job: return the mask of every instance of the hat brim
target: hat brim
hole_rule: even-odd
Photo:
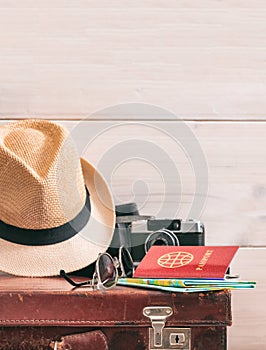
[[[115,209],[111,193],[106,182],[100,173],[88,162],[81,157],[81,163],[85,184],[90,194],[91,208],[91,216],[86,226],[77,234],[73,237],[65,241],[51,245],[35,246],[30,246],[13,243],[0,238],[0,270],[7,273],[21,276],[42,277],[59,275],[60,268],[70,272],[81,269],[96,261],[99,254],[107,250],[112,239],[115,223]]]

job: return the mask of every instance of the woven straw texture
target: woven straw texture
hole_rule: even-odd
[[[64,242],[43,246],[29,246],[12,243],[0,238],[0,270],[10,273],[23,276],[49,276],[59,274],[59,269],[64,269],[68,272],[82,268],[95,261],[99,253],[105,251],[111,242],[115,221],[114,206],[111,193],[104,179],[93,166],[83,159],[79,159],[74,143],[64,128],[56,124],[43,120],[26,120],[5,125],[0,128],[0,220],[8,224],[22,228],[33,229],[43,229],[61,226],[76,217],[83,207],[86,199],[86,192],[85,185],[90,194],[91,206],[91,216],[87,225],[78,234]]]
[[[63,128],[55,124],[45,121],[28,120],[9,124],[0,128],[0,179],[0,219],[9,224],[24,228],[37,229],[54,227],[59,226],[73,219],[81,210],[85,202],[85,188],[79,160],[74,144]]]

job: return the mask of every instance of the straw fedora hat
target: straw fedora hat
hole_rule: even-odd
[[[98,254],[106,250],[110,244],[113,234],[115,222],[115,214],[112,196],[106,182],[97,170],[85,159],[79,158],[73,141],[68,133],[62,126],[43,120],[35,120],[30,119],[0,126],[0,270],[12,274],[22,276],[51,276],[59,274],[60,269],[70,272],[86,267],[97,259]]]

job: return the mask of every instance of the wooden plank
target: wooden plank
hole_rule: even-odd
[[[253,123],[223,122],[190,122],[185,124],[173,122],[162,123],[156,122],[141,123],[84,121],[79,123],[71,122],[62,123],[71,130],[71,134],[78,146],[79,152],[100,169],[108,181],[117,204],[132,201],[136,201],[142,213],[163,217],[200,218],[206,225],[207,244],[238,244],[244,246],[257,246],[266,245],[265,226],[266,191],[265,183],[266,173],[265,161],[266,138],[266,122]],[[207,174],[203,160],[207,162]],[[195,206],[191,213],[193,202]],[[207,196],[206,203],[203,196]]]
[[[233,326],[229,328],[228,337],[228,350],[260,350],[265,347],[266,339],[266,332],[265,328],[266,320],[266,306],[265,302],[266,288],[266,277],[265,273],[266,263],[266,248],[243,248],[238,252],[232,264],[232,272],[239,272],[242,280],[254,280],[257,282],[257,286],[255,290],[232,291]]]
[[[258,0],[251,3],[236,1],[170,2],[166,4],[161,1],[136,2],[132,5],[111,1],[105,9],[107,2],[63,1],[38,2],[39,9],[34,2],[29,0],[23,3],[0,1],[0,118],[41,117],[67,119],[81,118],[107,106],[127,101],[136,101],[160,105],[185,119],[191,120],[248,119],[265,120],[266,104],[265,100],[266,72],[265,52],[266,28],[266,3]],[[97,113],[97,119],[129,118],[127,115],[116,116],[105,111],[103,115]],[[153,119],[152,115],[135,115],[135,118]],[[155,118],[159,120],[165,118],[165,112]]]
[[[163,0],[142,0],[144,1],[137,0],[133,2],[130,0],[119,1],[111,0],[112,1],[104,0],[100,0],[96,2],[91,0],[46,0],[45,2],[39,1],[38,4],[38,8],[88,8],[95,8],[99,9],[108,8],[146,8],[175,9],[184,8],[211,9],[244,8],[266,8],[264,0],[255,0],[251,2],[247,0],[204,0],[200,1],[188,0],[178,2],[174,0],[168,0],[167,2]],[[36,8],[36,0],[24,0],[22,3],[15,0],[0,0],[0,6],[4,8]]]
[[[120,123],[94,122],[70,123],[63,123],[72,130],[72,135],[78,143],[80,152],[101,170],[111,187],[116,203],[134,201],[138,203],[141,212],[161,217],[200,217],[206,226],[207,244],[239,244],[245,246],[253,245],[258,246],[266,244],[266,238],[264,230],[265,221],[266,191],[265,185],[266,169],[264,165],[266,141],[266,123],[239,123],[207,122],[197,123],[191,122],[186,124],[192,133],[186,135],[182,130],[182,123]],[[195,139],[199,142],[198,146],[202,151],[207,164],[208,175],[203,168],[202,173],[196,169],[204,167],[204,163],[196,164],[201,154],[196,149],[194,156],[190,154]],[[207,200],[202,208],[202,198],[207,194],[201,191],[207,181],[208,187]],[[198,203],[199,207],[191,214],[192,203]],[[194,173],[195,169],[198,171],[197,178]],[[195,190],[198,183],[201,187]]]

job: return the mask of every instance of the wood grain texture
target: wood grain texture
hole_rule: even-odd
[[[29,1],[0,1],[0,117],[39,117],[68,119],[83,117],[107,106],[124,102],[144,102],[163,106],[185,119],[237,119],[265,120],[266,103],[265,99],[266,89],[266,7],[265,2],[257,0],[251,3],[244,1],[178,1],[137,1],[133,2],[105,1],[94,2],[90,1]],[[111,119],[115,116],[106,114],[102,118]],[[165,116],[157,116],[161,119]]]
[[[266,143],[266,123],[239,122],[191,122],[187,123],[169,122],[165,123],[155,122],[109,122],[84,121],[80,122],[63,122],[78,144],[79,152],[101,170],[111,187],[116,204],[136,200],[142,213],[154,215],[158,217],[187,217],[200,218],[206,225],[207,244],[238,244],[242,246],[266,246],[265,225],[266,191],[265,183],[266,173],[265,163]],[[191,212],[193,201],[200,205]],[[201,158],[202,153],[207,164],[205,169]],[[193,142],[198,142],[195,150]],[[206,194],[206,201],[202,200]],[[197,147],[201,148],[201,154]]]

